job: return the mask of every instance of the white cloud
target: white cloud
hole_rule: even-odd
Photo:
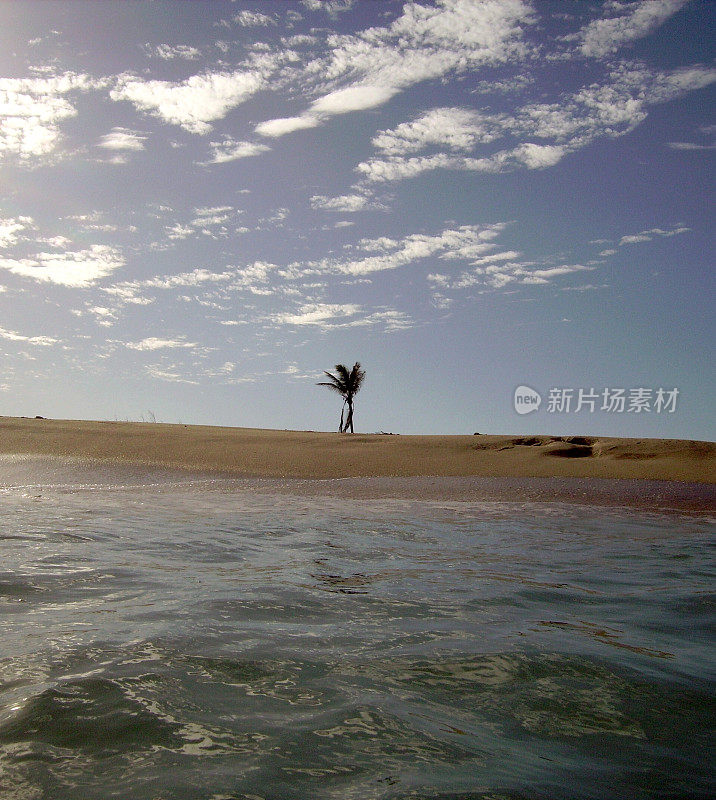
[[[204,134],[211,130],[210,122],[223,118],[232,108],[236,107],[265,86],[265,78],[261,69],[247,71],[219,72],[195,75],[180,83],[156,80],[145,81],[137,78],[123,77],[118,80],[117,87],[110,92],[111,98],[116,101],[127,100],[140,110],[147,111],[169,123],[179,125],[191,133]]]
[[[26,336],[10,330],[0,327],[0,337],[10,341],[22,342],[33,345],[42,346],[48,346],[56,344],[59,340],[55,338],[46,336]]]
[[[223,297],[228,297],[230,293],[237,291],[245,291],[258,295],[274,294],[275,289],[269,286],[269,279],[272,273],[277,272],[279,268],[274,263],[263,261],[257,261],[245,266],[232,266],[218,273],[204,268],[199,268],[175,274],[168,274],[142,280],[122,282],[102,289],[109,295],[116,298],[119,303],[149,304],[155,301],[150,295],[159,291],[185,289],[205,292],[210,287],[212,296],[216,297],[216,292],[221,290]]]
[[[243,27],[255,27],[276,25],[276,22],[274,18],[260,12],[248,10],[242,10],[232,18],[232,21]]]
[[[233,206],[218,206],[214,207],[202,207],[193,209],[196,216],[191,223],[192,226],[201,228],[201,227],[221,225],[229,221],[234,211]]]
[[[311,11],[323,11],[333,18],[339,14],[349,10],[355,6],[357,0],[302,0],[303,5]]]
[[[399,91],[393,87],[365,84],[357,84],[352,86],[331,92],[313,102],[309,109],[300,116],[274,119],[260,123],[254,128],[257,133],[264,136],[278,137],[297,130],[314,128],[332,116],[350,112],[369,109],[383,104]]]
[[[572,286],[566,286],[560,287],[560,291],[571,291],[580,292],[609,288],[607,284],[582,284],[584,285]]]
[[[359,277],[402,267],[429,257],[445,259],[469,259],[478,257],[493,248],[492,241],[504,227],[504,222],[491,225],[467,225],[454,229],[446,229],[437,235],[411,234],[398,241],[383,236],[376,239],[364,239],[359,242],[359,248],[365,252],[378,254],[355,259],[342,260],[329,258],[305,264],[294,264],[289,266],[287,274],[292,277],[315,273],[333,273]]]
[[[690,151],[709,150],[716,149],[716,144],[710,144],[706,145],[688,142],[670,142],[666,144],[671,148],[677,150]]]
[[[311,113],[320,116],[329,116],[373,108],[386,102],[398,92],[397,88],[383,85],[359,84],[332,92],[314,101],[311,107]]]
[[[307,111],[298,116],[266,121],[256,127],[256,133],[267,136],[281,136],[300,129],[315,127],[335,115],[378,107],[407,87],[426,80],[437,79],[451,72],[462,72],[481,64],[494,64],[521,58],[527,52],[522,39],[523,27],[534,22],[531,5],[523,0],[441,0],[437,7],[406,2],[402,15],[386,27],[372,27],[355,34],[328,37],[331,54],[328,60],[319,59],[306,65],[306,73],[320,76],[323,81],[334,82],[334,87],[313,102]]]
[[[128,342],[124,345],[128,348],[141,351],[152,351],[162,349],[187,348],[193,348],[198,346],[197,343],[187,342],[182,339],[168,339],[149,337],[137,342]]]
[[[271,148],[266,145],[247,141],[237,141],[227,136],[222,142],[210,142],[211,152],[211,157],[208,163],[224,163],[247,157],[251,157],[270,150]]]
[[[363,175],[369,182],[387,182],[415,177],[427,171],[435,169],[464,169],[466,162],[465,157],[456,157],[442,153],[434,155],[407,158],[401,157],[395,157],[387,159],[373,158],[366,162],[361,162],[354,169]]]
[[[255,128],[255,132],[263,136],[274,137],[279,137],[298,130],[314,128],[319,125],[321,120],[317,116],[306,115],[301,116],[282,118],[278,118],[259,123]]]
[[[121,127],[114,127],[111,132],[102,137],[98,146],[104,148],[112,150],[127,150],[138,151],[144,149],[144,143],[146,139],[146,135],[136,131]]]
[[[195,208],[193,218],[180,221],[174,221],[165,228],[167,238],[172,241],[179,241],[200,235],[216,239],[228,237],[232,234],[246,232],[247,228],[238,226],[238,217],[245,212],[232,206],[218,206],[214,207]],[[157,242],[153,244],[154,249],[166,249],[166,242]]]
[[[362,305],[351,304],[310,303],[300,306],[296,313],[283,313],[274,315],[270,318],[275,323],[302,326],[314,326],[327,330],[344,327],[366,327],[380,324],[386,331],[402,330],[412,327],[413,323],[410,317],[405,313],[392,309],[380,308],[372,312],[367,312]]]
[[[483,158],[474,158],[441,153],[433,155],[407,158],[397,157],[386,159],[374,159],[358,164],[355,169],[371,182],[381,182],[392,181],[415,177],[427,171],[438,169],[447,169],[493,173],[499,173],[523,167],[530,169],[542,169],[558,163],[568,151],[565,147],[554,145],[544,145],[527,142],[510,150],[500,151],[491,156]]]
[[[167,228],[167,235],[170,240],[182,240],[194,235],[195,231],[193,227],[177,223]]]
[[[362,327],[376,325],[382,325],[387,332],[408,329],[414,326],[413,320],[408,314],[392,309],[387,310],[379,310],[347,323],[345,327]]]
[[[163,60],[172,60],[176,59],[193,60],[199,58],[201,54],[199,50],[195,47],[187,45],[178,45],[160,44],[155,46],[149,45],[145,45],[145,50],[148,55],[157,57]]]
[[[339,212],[355,212],[366,209],[380,207],[377,203],[368,196],[364,194],[355,193],[333,197],[329,197],[321,195],[315,195],[310,198],[311,207],[315,209],[321,209]]]
[[[640,243],[650,241],[657,237],[668,238],[685,233],[692,229],[684,226],[678,225],[670,229],[654,228],[642,231],[635,234],[626,235],[622,236],[618,243],[619,246]]]
[[[461,290],[477,286],[482,286],[494,289],[500,289],[511,284],[532,285],[547,285],[555,278],[577,272],[593,270],[594,266],[590,265],[574,264],[545,265],[534,261],[499,261],[487,264],[487,259],[481,259],[483,265],[462,273],[454,278],[448,275],[434,273],[427,276],[429,281],[444,290]]]
[[[628,244],[640,243],[642,242],[651,241],[653,237],[649,235],[645,234],[637,234],[633,235],[626,235],[621,238],[618,244],[621,246]]]
[[[382,154],[358,164],[355,169],[370,182],[385,182],[415,177],[429,170],[444,169],[498,173],[521,168],[540,169],[553,166],[568,154],[601,137],[618,137],[632,130],[647,117],[650,105],[669,101],[691,91],[706,87],[716,79],[716,69],[693,67],[666,72],[652,72],[644,67],[622,65],[614,70],[605,83],[591,85],[572,94],[566,95],[558,103],[534,103],[523,106],[511,114],[485,114],[462,108],[436,108],[392,129],[380,131],[372,142]],[[482,157],[467,156],[463,153],[498,140],[517,137],[527,139],[520,144]],[[450,151],[407,156],[431,146],[443,147]]]
[[[25,231],[28,227],[32,227],[33,223],[33,218],[26,216],[21,216],[16,218],[0,218],[0,247],[4,247],[11,246],[17,243],[20,237],[18,235],[21,231]]]
[[[105,245],[92,245],[89,249],[78,251],[68,251],[59,254],[39,253],[32,257],[18,259],[0,258],[0,268],[5,269],[14,274],[24,276],[40,282],[50,282],[68,287],[79,288],[88,286],[123,266],[125,262],[119,250]]]
[[[324,326],[334,320],[354,316],[362,310],[361,306],[353,304],[307,304],[300,307],[297,313],[293,314],[287,313],[275,315],[273,319],[280,323],[296,325],[315,325]]]
[[[639,2],[623,3],[611,3],[608,8],[621,12],[618,16],[592,21],[578,34],[581,39],[579,50],[584,56],[599,58],[613,54],[625,44],[648,35],[683,6],[688,0],[642,0]]]
[[[500,117],[491,117],[466,108],[443,107],[432,109],[410,122],[401,123],[394,129],[381,131],[371,140],[374,146],[388,156],[400,156],[421,150],[430,145],[437,145],[455,150],[470,151],[479,143],[491,142],[503,133],[503,128],[499,123]]]
[[[573,273],[579,271],[590,270],[594,267],[578,264],[566,264],[558,266],[524,271],[518,268],[513,273],[514,277],[519,279],[522,284],[544,284],[549,283],[551,278],[557,277]]]
[[[146,365],[145,370],[151,377],[169,382],[183,383],[193,385],[198,385],[198,381],[182,375],[180,372],[154,365]]]
[[[5,153],[15,154],[23,160],[47,155],[54,151],[61,139],[60,124],[78,113],[75,107],[66,96],[76,92],[100,88],[104,82],[91,79],[88,75],[69,72],[59,76],[31,78],[0,78],[0,157]]]

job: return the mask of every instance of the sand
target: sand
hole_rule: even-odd
[[[438,477],[620,479],[716,484],[716,443],[686,440],[641,439],[577,436],[570,437],[485,435],[463,436],[433,435],[346,434],[149,423],[81,421],[0,417],[0,454],[55,456],[223,474],[241,477],[323,479],[428,476]]]

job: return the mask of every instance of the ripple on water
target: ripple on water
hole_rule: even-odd
[[[0,662],[0,795],[19,800],[99,800],[111,795],[141,800],[359,798],[595,798],[628,798],[710,796],[710,775],[704,758],[713,721],[713,684],[708,681],[713,553],[702,521],[615,511],[503,504],[362,503],[165,488],[155,490],[76,491],[39,500],[6,495],[0,600],[3,652]]]

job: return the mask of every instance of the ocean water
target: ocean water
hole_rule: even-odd
[[[652,511],[554,502],[462,502],[308,496],[255,482],[169,480],[94,483],[32,481],[26,475],[0,491],[0,796],[5,800],[128,798],[139,800],[288,800],[295,798],[490,798],[712,798],[714,703],[714,521],[704,514]]]

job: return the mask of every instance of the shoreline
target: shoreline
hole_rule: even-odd
[[[57,456],[0,454],[0,495],[20,491],[25,496],[40,499],[56,493],[95,492],[127,492],[190,495],[194,492],[233,496],[252,495],[286,496],[372,503],[386,501],[422,502],[444,504],[514,504],[521,507],[534,504],[587,506],[648,512],[716,515],[716,484],[678,481],[598,478],[442,476],[310,478],[289,477],[277,478],[155,467],[134,463]]]
[[[0,455],[33,456],[89,460],[98,464],[200,473],[226,478],[297,479],[305,481],[428,478],[445,483],[445,479],[575,479],[588,482],[594,479],[676,482],[712,486],[716,483],[716,443],[698,441],[579,436],[439,435],[342,434],[306,431],[286,431],[157,423],[104,422],[0,417]]]

